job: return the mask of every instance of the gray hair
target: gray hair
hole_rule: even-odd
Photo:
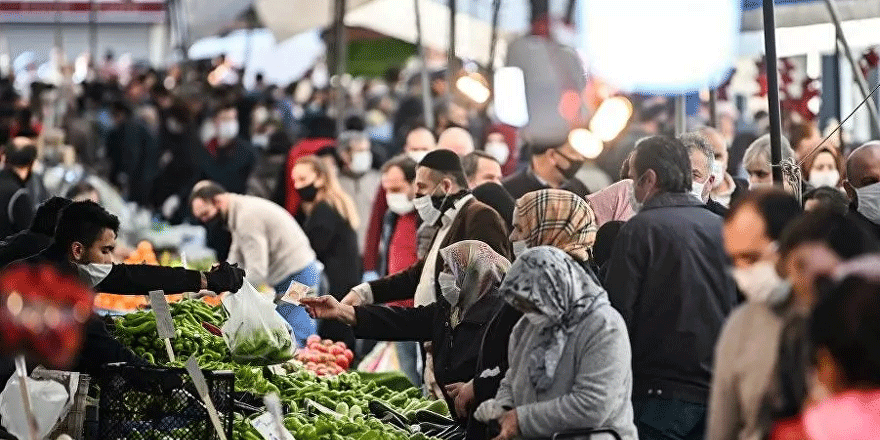
[[[351,130],[341,132],[337,139],[337,150],[341,152],[351,150],[353,144],[357,142],[369,142],[369,138],[365,133],[361,131]]]
[[[753,142],[745,152],[742,163],[747,169],[750,164],[759,163],[765,164],[771,166],[770,143],[770,134],[765,134]],[[781,152],[783,161],[794,158],[795,154],[790,145],[789,141],[785,136],[781,136]]]
[[[688,149],[689,153],[695,151],[699,152],[706,156],[707,160],[707,175],[712,173],[714,162],[714,150],[706,137],[699,132],[689,132],[680,136],[679,139]]]

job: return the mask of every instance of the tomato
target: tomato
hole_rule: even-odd
[[[326,348],[325,346],[320,344],[321,343],[312,343],[308,348],[317,353],[321,353],[326,352]]]
[[[328,352],[333,355],[336,356],[344,354],[345,350],[345,349],[337,345],[330,346]]]
[[[352,351],[353,350],[347,349],[344,352],[344,356],[349,360],[349,364],[354,359],[354,355]]]
[[[335,360],[336,365],[343,369],[347,369],[349,367],[349,363],[350,363],[347,357],[343,355],[338,355]]]
[[[311,335],[306,339],[306,343],[309,345],[310,345],[315,342],[320,343],[321,341],[321,337],[317,335]]]
[[[325,339],[321,341],[321,344],[325,346],[330,346],[334,344],[333,340]]]
[[[338,346],[344,349],[348,348],[347,347],[345,343],[341,341],[339,341],[334,344],[334,345]]]
[[[307,362],[309,363],[306,363],[305,367],[310,370],[315,370],[313,369],[317,368],[317,364],[311,361]]]

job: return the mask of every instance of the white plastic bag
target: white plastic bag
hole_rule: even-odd
[[[27,384],[31,406],[37,422],[38,432],[38,437],[43,438],[48,435],[69,406],[69,395],[64,386],[53,380],[38,380],[27,378]],[[8,381],[0,396],[0,414],[4,428],[16,437],[22,439],[29,438],[30,434],[27,418],[22,401],[18,375],[14,375]]]
[[[229,314],[229,320],[220,328],[234,360],[245,363],[269,365],[284,362],[292,358],[295,348],[291,335],[291,327],[276,311],[275,304],[256,290],[246,279],[241,289],[233,295],[228,295],[222,302]]]

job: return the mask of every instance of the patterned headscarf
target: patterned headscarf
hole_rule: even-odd
[[[476,240],[465,240],[448,246],[439,251],[448,269],[443,271],[451,274],[455,279],[460,291],[457,298],[444,297],[451,306],[450,322],[453,327],[458,325],[469,308],[485,295],[497,292],[501,282],[510,267],[510,262],[505,258],[497,253],[486,243]]]
[[[508,303],[519,309],[524,305],[535,309],[548,318],[549,323],[539,330],[537,341],[534,347],[528,347],[531,353],[528,367],[531,380],[537,391],[547,390],[553,384],[553,378],[567,341],[573,329],[598,306],[609,303],[607,294],[593,274],[582,267],[563,251],[555,247],[540,246],[527,250],[515,260],[501,286],[500,293]]]
[[[596,236],[597,228],[594,213],[584,199],[569,191],[554,189],[546,189],[528,193],[517,200],[514,216],[514,230],[511,240],[525,240],[529,247],[545,245],[557,247],[580,261],[587,261]]]

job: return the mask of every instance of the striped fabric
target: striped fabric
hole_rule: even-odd
[[[595,215],[587,203],[579,196],[569,191],[554,189],[546,189],[528,193],[517,201],[514,217],[514,232],[511,237],[513,241],[524,240],[529,247],[545,245],[559,248],[580,261],[587,261],[595,240],[597,229]]]

